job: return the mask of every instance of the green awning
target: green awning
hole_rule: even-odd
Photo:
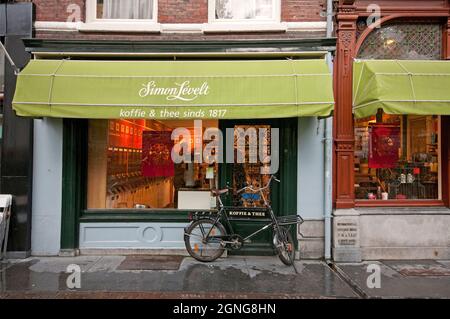
[[[18,116],[78,118],[139,118],[172,119],[212,118],[223,119],[274,118],[309,116],[330,116],[334,105],[331,74],[325,60],[263,60],[191,61],[110,61],[88,60],[32,60],[18,77],[13,106]]]
[[[367,60],[356,60],[354,64],[353,93],[353,111],[357,119],[373,115],[380,109],[389,114],[439,115],[450,115],[450,61],[445,61]]]

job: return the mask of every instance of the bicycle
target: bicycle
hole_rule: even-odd
[[[191,257],[202,262],[211,262],[222,256],[226,249],[237,250],[242,248],[244,244],[257,234],[269,228],[273,228],[273,244],[278,256],[283,263],[288,266],[292,265],[296,271],[294,263],[295,251],[295,245],[290,230],[290,226],[303,223],[303,219],[297,215],[276,217],[273,210],[264,195],[264,190],[270,188],[271,181],[281,182],[272,174],[266,186],[254,189],[253,186],[247,186],[237,191],[238,194],[248,190],[252,193],[245,193],[256,199],[254,195],[259,193],[264,203],[264,208],[256,208],[252,211],[259,212],[268,212],[271,220],[270,222],[244,238],[240,235],[234,232],[227,213],[231,211],[241,210],[244,208],[238,207],[228,207],[224,206],[221,197],[229,192],[229,188],[216,190],[212,190],[212,194],[216,197],[219,204],[219,209],[217,213],[207,212],[196,212],[191,215],[192,223],[185,228],[184,239],[186,248]],[[222,221],[226,223],[227,228],[223,225]]]

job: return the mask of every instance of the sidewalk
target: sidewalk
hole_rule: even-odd
[[[443,298],[450,299],[450,261],[413,260],[411,261],[379,261],[367,262],[356,264],[335,264],[337,271],[341,273],[348,283],[365,298]],[[378,265],[381,272],[380,281],[380,288],[369,289],[367,285],[367,278],[372,272],[367,271],[369,264]]]
[[[369,274],[366,270],[369,263],[353,264],[337,264],[334,270],[322,261],[297,261],[296,266],[299,272],[295,275],[294,268],[283,265],[276,257],[227,257],[205,265],[190,258],[168,257],[138,256],[81,256],[77,257],[33,257],[23,260],[11,260],[0,264],[0,298],[177,298],[242,298],[312,298],[425,297],[450,298],[450,262],[377,262],[381,269],[381,289],[367,289],[366,281]],[[72,264],[79,265],[81,270],[81,287],[77,289],[69,289],[66,282],[69,275],[66,267]]]

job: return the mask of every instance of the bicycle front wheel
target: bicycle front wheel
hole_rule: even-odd
[[[226,231],[222,224],[218,222],[214,223],[212,220],[206,219],[201,219],[192,223],[186,230],[184,237],[185,245],[188,252],[194,259],[204,262],[210,262],[215,260],[221,256],[225,250],[222,238],[226,235]]]
[[[295,253],[295,248],[293,239],[291,234],[287,228],[280,226],[279,228],[279,232],[275,233],[274,238],[274,244],[276,248],[278,255],[280,259],[284,264],[289,266],[294,263]]]

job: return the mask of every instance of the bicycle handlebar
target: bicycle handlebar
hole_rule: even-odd
[[[272,179],[279,183],[280,183],[280,180],[275,177],[275,175],[271,175],[271,177],[268,182],[264,187],[262,187],[255,189],[252,185],[248,186],[246,186],[238,190],[237,191],[238,194],[244,191],[245,190],[249,190],[256,193],[257,192],[261,191],[268,188],[270,186]]]

